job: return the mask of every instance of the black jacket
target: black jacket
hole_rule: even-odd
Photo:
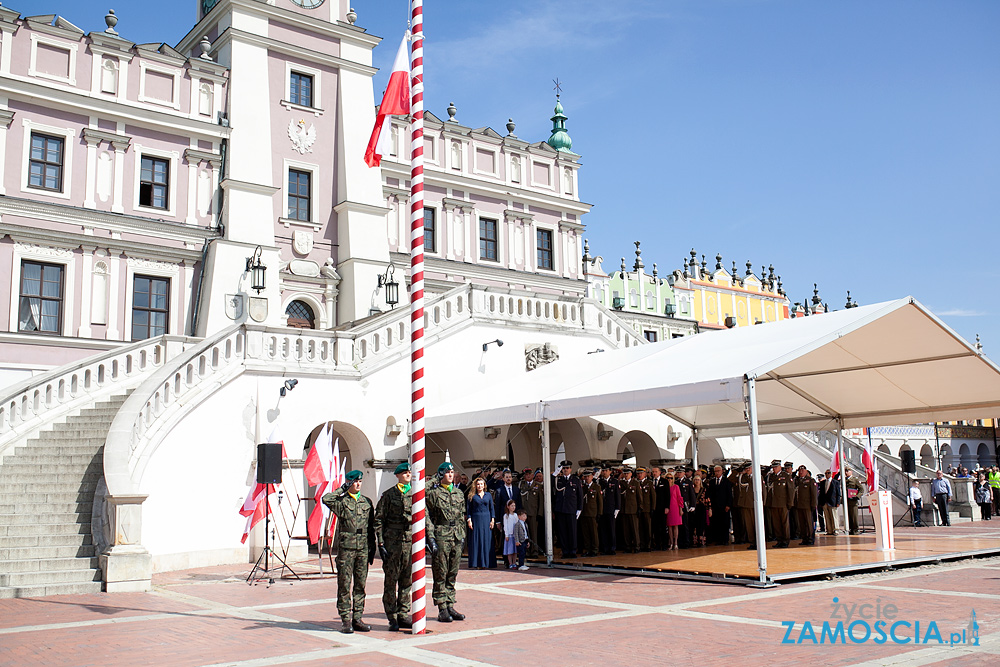
[[[574,475],[567,477],[560,475],[554,478],[552,482],[553,507],[555,513],[561,513],[574,514],[578,511],[582,511],[584,502],[584,494],[581,481]]]
[[[603,498],[603,514],[614,514],[614,511],[622,509],[622,500],[620,486],[618,480],[610,477],[605,480],[603,477],[598,479],[599,484],[602,490]]]

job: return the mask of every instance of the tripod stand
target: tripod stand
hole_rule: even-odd
[[[273,531],[270,524],[270,499],[272,484],[267,485],[265,501],[268,505],[265,515],[265,546],[254,565],[246,580],[248,584],[253,585],[260,581],[267,580],[269,586],[274,583],[273,571],[278,570],[280,575],[286,568],[296,579],[301,580],[301,578],[271,546],[271,542],[274,538]],[[273,561],[280,562],[282,567],[278,569]],[[279,493],[279,510],[280,510],[281,497]]]

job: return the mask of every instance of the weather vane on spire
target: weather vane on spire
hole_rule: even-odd
[[[558,78],[554,79],[553,80],[554,85],[555,83],[554,90],[556,91],[557,97],[558,99],[560,96],[562,88],[561,87],[561,83]]]

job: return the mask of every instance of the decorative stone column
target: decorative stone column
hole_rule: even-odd
[[[142,504],[148,495],[106,495],[105,500],[105,538],[111,546],[99,556],[99,560],[107,592],[143,592],[151,589],[152,562],[151,554],[141,545],[141,516]]]

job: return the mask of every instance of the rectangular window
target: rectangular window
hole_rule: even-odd
[[[25,261],[21,265],[21,280],[19,306],[18,330],[24,332],[35,332],[53,334],[60,334],[61,328],[64,266]]]
[[[484,218],[480,218],[479,223],[480,251],[480,259],[494,261],[498,261],[497,232],[497,221]]]
[[[650,330],[644,330],[644,335],[645,339],[649,342],[657,342],[657,332]]]
[[[311,172],[290,169],[288,179],[288,219],[307,221],[311,221]]]
[[[435,237],[435,210],[430,208],[424,208],[424,248],[425,252],[436,252]]]
[[[167,333],[167,324],[169,312],[169,279],[137,275],[134,279],[132,314],[132,340],[136,341],[163,335]]]
[[[311,107],[313,106],[313,76],[296,72],[292,72],[290,76],[289,101],[294,104]]]
[[[35,133],[31,133],[31,147],[30,151],[28,185],[31,187],[60,192],[62,191],[62,181],[64,154],[64,139],[57,137]]]
[[[553,232],[550,230],[539,229],[536,234],[537,238],[537,265],[539,269],[554,270],[553,255]]]
[[[167,159],[143,156],[141,162],[139,193],[139,206],[168,210],[169,174],[169,163]]]

